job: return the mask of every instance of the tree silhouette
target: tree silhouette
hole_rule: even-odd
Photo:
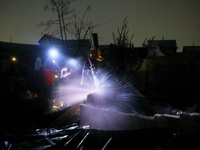
[[[127,17],[125,17],[122,24],[121,28],[118,28],[117,31],[118,31],[116,36],[113,32],[113,38],[114,44],[112,45],[111,52],[110,56],[113,56],[109,59],[111,59],[112,67],[116,70],[120,71],[125,70],[127,62],[128,59],[126,58],[130,57],[129,53],[132,48],[133,50],[134,44],[133,45],[132,41],[134,35],[132,35],[129,39],[129,35],[128,24]]]
[[[118,48],[125,47],[132,47],[133,45],[132,41],[134,34],[130,37],[132,38],[129,38],[128,33],[129,35],[128,24],[127,17],[125,17],[123,21],[123,23],[120,30],[120,28],[118,28],[117,32],[118,30],[118,35],[116,36],[113,32],[113,37],[114,43]]]
[[[91,5],[88,6],[83,14],[82,14],[72,7],[72,4],[77,0],[47,0],[47,2],[44,8],[45,11],[50,11],[54,13],[55,15],[55,19],[52,19],[52,18],[45,22],[41,21],[40,26],[45,26],[45,31],[46,31],[50,30],[52,34],[53,35],[58,37],[62,39],[64,51],[68,56],[70,54],[69,53],[67,49],[67,44],[68,36],[70,33],[70,37],[78,40],[78,48],[76,54],[77,54],[80,49],[81,45],[82,47],[83,40],[91,37],[92,31],[94,28],[98,26],[99,25],[93,25],[92,22],[88,22],[86,17],[91,8]]]

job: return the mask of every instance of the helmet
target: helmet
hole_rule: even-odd
[[[95,50],[91,50],[90,57],[98,57],[98,52]]]

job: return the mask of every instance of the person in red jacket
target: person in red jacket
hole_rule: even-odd
[[[44,70],[44,84],[49,85],[55,84],[54,83],[54,74],[52,68],[50,64],[47,64],[47,65]]]
[[[53,106],[54,90],[53,92],[54,88],[54,76],[53,67],[53,63],[52,65],[50,61],[47,65],[46,64],[43,72],[43,76],[44,90],[43,89],[44,94],[46,97],[48,101],[48,110],[51,111]]]

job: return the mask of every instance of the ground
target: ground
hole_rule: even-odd
[[[136,149],[173,149],[182,148],[191,149],[199,147],[198,140],[200,136],[200,114],[197,112],[187,112],[175,109],[169,113],[158,113],[150,111],[145,112],[139,111],[127,105],[121,109],[117,109],[121,105],[115,105],[117,101],[109,101],[105,102],[106,96],[101,97],[93,93],[84,101],[58,109],[52,110],[54,103],[49,98],[47,89],[44,87],[39,87],[43,90],[39,90],[28,84],[21,79],[18,79],[11,82],[5,82],[1,88],[2,103],[1,107],[0,142],[0,147],[3,149],[81,149],[117,149],[133,147]],[[141,105],[140,108],[147,108],[147,105]],[[147,112],[151,112],[147,116]],[[101,99],[105,100],[100,102]]]

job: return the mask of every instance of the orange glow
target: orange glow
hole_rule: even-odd
[[[13,62],[17,61],[16,57],[12,57],[11,59]]]

